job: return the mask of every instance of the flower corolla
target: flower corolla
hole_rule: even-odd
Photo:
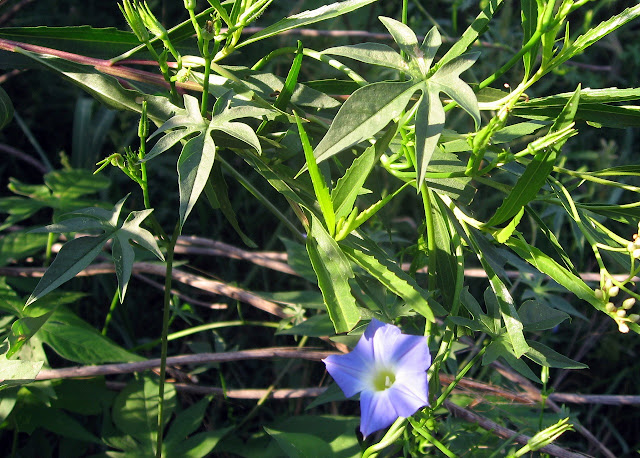
[[[327,370],[348,398],[360,392],[361,418],[360,430],[365,437],[374,432],[387,427],[400,417],[409,417],[422,407],[428,405],[428,383],[426,370],[432,364],[426,337],[402,334],[398,327],[373,319],[352,352],[342,355],[331,355],[324,359]]]

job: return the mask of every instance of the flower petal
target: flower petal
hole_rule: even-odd
[[[380,327],[377,320],[372,320],[370,327],[376,322],[375,332],[372,338],[373,342],[373,357],[376,361],[376,365],[381,365],[387,367],[395,365],[395,361],[393,357],[393,350],[396,345],[396,340],[401,337],[401,332],[399,328],[390,324],[384,324]],[[370,331],[368,327],[366,331]]]
[[[426,337],[422,336],[404,335],[399,335],[395,340],[391,358],[399,367],[408,367],[412,368],[416,371],[426,371],[429,367],[431,363],[431,358]]]
[[[409,417],[421,408],[429,404],[428,399],[428,391],[427,374],[424,372],[420,374],[411,374],[411,377],[402,379],[397,377],[394,384],[387,390],[388,397],[394,408],[398,417]]]
[[[350,397],[363,390],[372,388],[366,383],[371,379],[370,374],[370,363],[367,359],[363,359],[359,353],[354,350],[351,353],[343,355],[331,355],[323,360],[326,366],[327,370],[342,390],[346,397]]]
[[[393,423],[398,417],[393,405],[388,396],[389,390],[377,392],[366,390],[361,393],[360,401],[361,407],[361,419],[360,430],[365,437],[374,432],[387,427]]]

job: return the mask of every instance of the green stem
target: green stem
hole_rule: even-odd
[[[106,336],[107,330],[108,327],[112,319],[113,315],[114,312],[118,302],[119,295],[119,291],[120,290],[116,289],[111,302],[110,307],[106,316],[103,328],[101,332],[102,336]]]
[[[435,405],[430,409],[435,412],[443,403],[449,395],[466,374],[477,362],[484,354],[487,347],[483,347],[465,366],[458,374],[452,382],[444,391],[438,399]]]
[[[349,67],[343,64],[332,57],[305,47],[302,51],[304,55],[325,63],[339,71],[343,72],[347,76],[360,85],[363,86],[369,84],[366,80],[356,72]],[[284,47],[273,51],[258,61],[253,65],[252,70],[259,70],[263,68],[268,61],[278,56],[286,54],[293,54],[298,51],[298,47]]]
[[[52,246],[55,240],[55,233],[50,232],[48,235],[45,254],[44,267],[48,266],[51,262],[52,252]]]
[[[428,272],[428,290],[432,291],[436,289],[436,275],[437,271],[436,258],[435,229],[431,198],[431,192],[427,186],[424,183],[421,188],[421,192],[425,215],[425,220],[427,239]]]
[[[166,374],[166,363],[168,347],[168,333],[170,314],[171,297],[172,273],[175,246],[181,231],[180,223],[177,223],[167,249],[166,260],[166,270],[164,290],[164,299],[163,322],[161,341],[161,354],[158,397],[159,405],[158,418],[156,458],[162,458],[162,453],[164,416],[164,393]]]
[[[305,240],[298,227],[285,216],[280,209],[276,206],[258,190],[255,186],[233,167],[220,157],[215,158],[220,162],[225,171],[231,175],[257,199],[269,210],[286,226],[290,229],[291,233],[295,236],[298,241],[304,244]]]
[[[410,419],[408,419],[416,432],[425,438],[439,450],[449,458],[455,458],[458,457],[445,446],[416,422]]]
[[[267,388],[265,394],[260,398],[256,404],[252,409],[245,417],[236,427],[237,429],[244,424],[254,416],[269,397],[273,391],[287,373],[289,373],[291,366],[296,362],[293,359],[288,361],[284,368],[280,371],[274,382]],[[303,336],[300,340],[297,348],[303,348],[306,343],[308,339],[308,336]]]
[[[372,458],[378,455],[378,452],[391,445],[404,433],[407,423],[407,419],[400,417],[393,423],[385,435],[378,443],[371,446],[364,451],[361,458]]]
[[[167,336],[167,341],[172,341],[201,332],[220,328],[240,326],[259,326],[280,329],[281,325],[278,323],[237,320],[235,321],[231,321],[211,323],[194,327],[173,333]],[[135,352],[150,349],[161,343],[163,339],[158,339],[135,347],[129,350]]]

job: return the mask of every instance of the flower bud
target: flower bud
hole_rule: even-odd
[[[138,10],[140,14],[142,21],[148,30],[152,33],[157,37],[163,39],[167,37],[167,31],[161,23],[157,19],[153,14],[145,1],[143,5],[140,5]]]
[[[621,307],[627,310],[631,309],[635,304],[636,299],[632,297],[624,300]]]
[[[611,302],[608,302],[605,306],[606,311],[610,313],[615,311],[616,309],[615,305]]]
[[[601,289],[595,289],[594,293],[596,298],[600,300],[604,299],[603,298],[603,293]]]
[[[633,242],[629,242],[627,245],[627,250],[631,253],[636,249],[635,244]]]
[[[126,20],[129,25],[136,36],[141,42],[147,42],[149,39],[149,34],[143,22],[139,12],[136,4],[132,4],[129,0],[123,0],[123,4],[119,5],[120,9]]]
[[[604,289],[608,291],[609,290],[613,287],[613,284],[611,279],[607,279],[605,282]]]
[[[640,249],[636,249],[632,252],[632,256],[637,259],[640,258]]]
[[[639,321],[640,319],[640,315],[636,314],[632,314],[628,316],[628,318],[629,320],[635,323]]]
[[[622,322],[623,323],[619,323],[619,332],[624,333],[628,333],[630,329],[628,325],[626,323]]]
[[[616,315],[619,317],[625,317],[626,315],[626,310],[622,309],[618,309],[616,312]]]
[[[609,290],[608,292],[610,297],[614,297],[618,295],[619,291],[619,287],[617,286],[612,286]]]

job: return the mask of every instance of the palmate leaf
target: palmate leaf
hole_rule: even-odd
[[[403,68],[413,79],[405,82],[382,82],[370,84],[355,91],[340,108],[329,129],[314,151],[316,161],[320,162],[343,150],[371,137],[404,111],[413,94],[418,90],[422,93],[416,113],[416,167],[419,192],[424,179],[428,165],[444,127],[445,115],[439,93],[445,93],[473,117],[477,129],[481,123],[477,99],[472,89],[460,79],[460,74],[472,65],[480,54],[474,53],[452,57],[431,74],[429,68],[442,40],[436,28],[430,30],[420,48],[414,32],[405,25],[390,18],[379,17],[408,58],[408,67]],[[404,61],[400,55],[393,54],[389,48],[376,45],[367,44],[359,46],[331,48],[326,53],[341,55],[376,64],[385,59],[389,62],[386,66],[399,67]]]
[[[216,146],[211,134],[214,131],[221,131],[236,138],[261,153],[260,141],[254,131],[248,125],[232,120],[247,117],[260,117],[273,111],[248,105],[230,107],[231,97],[222,97],[217,101],[211,121],[206,121],[201,114],[198,99],[185,93],[184,98],[185,108],[178,111],[176,115],[165,122],[151,137],[170,131],[151,149],[145,159],[149,160],[161,154],[185,138],[197,134],[185,142],[177,163],[180,202],[179,209],[179,223],[182,228],[198,199],[206,187],[215,160]]]
[[[408,81],[406,82],[386,82],[374,83],[359,89],[352,94],[339,110],[328,131],[314,151],[314,155],[318,163],[332,156],[345,149],[371,137],[382,129],[391,121],[402,113],[414,92],[420,88],[421,82]]]
[[[138,212],[132,212],[122,225],[118,223],[119,216],[127,195],[117,203],[111,211],[95,207],[75,211],[69,214],[79,216],[37,229],[31,232],[47,232],[60,233],[84,231],[92,232],[99,231],[104,233],[96,237],[85,236],[73,239],[65,243],[51,265],[47,270],[30,296],[26,304],[28,306],[46,294],[52,291],[75,276],[89,265],[102,250],[104,245],[109,239],[114,238],[112,252],[117,275],[121,303],[123,301],[134,260],[133,251],[129,244],[130,240],[134,241],[142,247],[152,252],[160,259],[165,260],[150,232],[138,226],[153,210],[146,210]]]
[[[393,68],[400,71],[408,71],[408,65],[394,49],[386,45],[377,43],[364,43],[360,44],[334,47],[324,50],[321,54],[326,54],[346,57],[366,63],[386,67]]]

